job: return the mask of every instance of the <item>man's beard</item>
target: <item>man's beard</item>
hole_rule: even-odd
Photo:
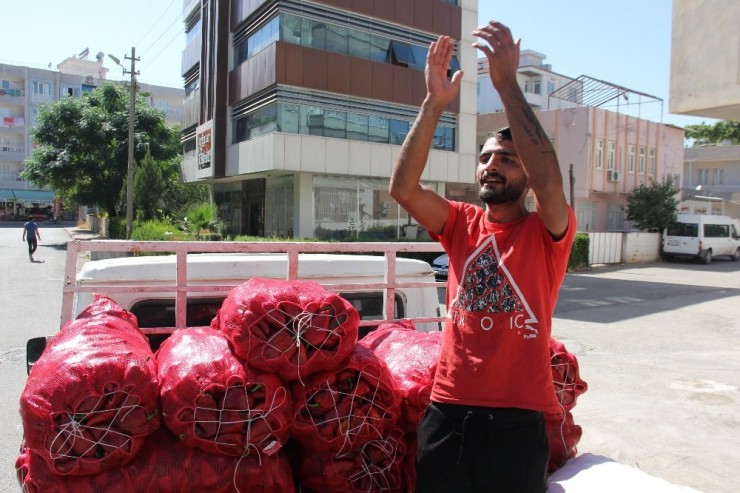
[[[521,198],[527,187],[527,182],[526,177],[516,182],[511,183],[505,182],[501,185],[500,190],[497,190],[489,186],[485,187],[480,187],[478,194],[480,200],[489,205],[499,205],[517,202]]]

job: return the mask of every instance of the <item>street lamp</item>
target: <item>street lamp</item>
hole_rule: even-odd
[[[108,55],[114,62],[122,68],[124,75],[128,72],[131,76],[129,113],[128,134],[128,159],[126,189],[126,239],[130,239],[131,235],[133,218],[133,182],[135,161],[134,158],[134,130],[135,110],[136,88],[136,76],[135,63],[137,59],[135,56],[135,47],[132,47],[131,57],[124,57],[131,60],[131,70],[127,71],[118,58],[112,55]]]

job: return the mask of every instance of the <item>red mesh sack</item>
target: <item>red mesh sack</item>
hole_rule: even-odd
[[[577,357],[573,354],[569,353],[563,344],[551,337],[550,342],[550,352],[553,381],[558,399],[565,411],[571,410],[576,404],[577,397],[582,394],[587,390],[587,383],[580,378]]]
[[[295,487],[292,472],[288,461],[281,451],[272,456],[236,458],[220,454],[208,454],[196,448],[188,447],[164,428],[147,438],[144,448],[128,465],[94,475],[82,476],[58,476],[48,468],[46,462],[37,453],[25,448],[16,462],[17,477],[24,493],[161,493],[165,492],[218,493],[294,493]]]
[[[339,370],[322,372],[313,375],[303,384],[293,383],[293,419],[291,435],[309,450],[317,452],[331,451],[337,453],[347,452],[363,445],[396,424],[400,411],[400,393],[394,386],[392,378],[387,368],[371,350],[358,345]]]
[[[415,431],[417,426],[430,402],[431,390],[442,343],[442,331],[418,332],[411,321],[381,324],[378,328],[360,340],[358,344],[373,350],[380,360],[385,363],[402,395],[401,424],[406,431]]]
[[[548,414],[544,414],[546,428],[550,450],[550,456],[548,464],[548,474],[551,474],[562,467],[569,458],[575,457],[577,450],[576,446],[580,440],[582,435],[582,428],[574,423],[573,415],[568,411],[564,412],[563,416]]]
[[[297,472],[302,492],[326,492],[361,493],[380,492],[389,493],[406,491],[404,472],[404,464],[406,449],[403,430],[396,427],[358,448],[345,453],[335,454],[330,452],[318,453],[304,451],[301,455]]]
[[[93,474],[119,467],[131,461],[142,446],[146,437],[160,426],[157,374],[154,357],[146,338],[138,329],[136,317],[107,297],[97,296],[92,304],[74,320],[70,322],[53,338],[31,370],[20,400],[20,411],[24,432],[24,444],[45,460],[52,471],[62,475],[78,475]]]
[[[256,368],[277,374],[286,380],[290,381],[305,377],[315,372],[335,369],[352,351],[358,336],[359,314],[351,304],[339,296],[324,289],[317,283],[309,281],[291,281],[254,278],[230,291],[211,326],[223,331],[232,344],[236,354]]]
[[[269,454],[276,453],[289,438],[289,422],[292,412],[290,395],[284,383],[278,376],[253,369],[233,354],[223,333],[209,327],[178,329],[162,345],[157,352],[161,402],[164,422],[168,428],[188,445],[198,447],[207,452],[232,455]]]

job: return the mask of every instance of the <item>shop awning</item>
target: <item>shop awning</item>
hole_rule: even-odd
[[[0,189],[0,200],[11,200],[15,198],[15,197],[12,190],[8,189]]]
[[[17,201],[30,202],[38,203],[41,202],[46,202],[51,203],[54,198],[54,191],[38,190],[20,190],[16,189],[12,191]]]

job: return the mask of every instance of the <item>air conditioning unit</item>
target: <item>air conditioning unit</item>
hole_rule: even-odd
[[[607,174],[607,178],[609,182],[620,182],[621,180],[621,173],[617,170],[608,170]]]

